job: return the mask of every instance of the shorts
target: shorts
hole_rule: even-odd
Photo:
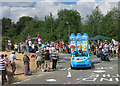
[[[112,53],[112,50],[110,50],[110,53]]]
[[[114,54],[116,54],[116,50],[114,50]]]
[[[50,67],[50,61],[49,60],[45,60],[44,67],[45,68]]]
[[[5,70],[0,70],[0,75],[7,75],[7,71]]]

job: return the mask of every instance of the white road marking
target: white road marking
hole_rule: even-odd
[[[100,73],[107,72],[104,70],[97,70],[95,71],[92,72]]]
[[[95,68],[98,69],[114,69],[111,67],[98,67],[100,68]]]
[[[69,71],[67,76],[68,78],[72,77],[70,72]]]
[[[41,75],[41,74],[37,76],[38,77],[42,76]]]
[[[16,83],[11,83],[14,84],[18,84],[22,82],[14,82]]]
[[[94,78],[95,76],[95,78],[99,77],[99,74],[95,74],[93,73],[87,78]]]
[[[59,70],[66,70],[66,68],[62,69]]]
[[[48,79],[45,81],[51,82],[55,82],[57,80],[53,79]]]
[[[113,81],[112,78],[107,79],[105,78],[101,78],[100,81],[106,80],[107,81]]]
[[[72,69],[70,68],[66,69],[68,70]]]
[[[110,77],[110,74],[103,74],[103,77]]]
[[[86,78],[81,79],[84,81],[96,81],[98,79],[96,78],[90,79]]]
[[[117,78],[118,77],[119,79],[120,75],[118,74],[115,75],[117,76],[113,76],[111,77],[116,77]]]
[[[82,78],[78,78],[75,80],[80,80]]]
[[[119,82],[119,79],[117,78],[114,79],[118,82]]]

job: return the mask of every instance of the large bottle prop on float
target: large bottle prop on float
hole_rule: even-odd
[[[88,53],[89,53],[89,47],[88,49],[89,43],[89,37],[87,33],[84,33],[82,37],[82,51]]]
[[[75,51],[75,47],[76,41],[75,42],[76,38],[76,37],[74,33],[73,32],[70,36],[70,42],[71,54]]]
[[[76,40],[78,51],[81,51],[82,49],[82,35],[79,33],[77,33]]]

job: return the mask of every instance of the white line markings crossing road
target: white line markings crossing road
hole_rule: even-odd
[[[92,72],[100,73],[107,72],[104,70],[97,70],[95,71]]]
[[[98,67],[100,68],[96,68],[99,69],[114,69],[111,67]]]

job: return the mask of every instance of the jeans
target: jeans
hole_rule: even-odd
[[[98,49],[96,49],[96,56],[98,53]]]
[[[26,52],[29,52],[29,49],[27,44],[26,47]]]
[[[52,69],[56,69],[57,61],[57,59],[53,59],[52,68]]]
[[[14,61],[12,64],[11,62],[12,71],[12,73],[13,75],[16,69],[16,66]]]

